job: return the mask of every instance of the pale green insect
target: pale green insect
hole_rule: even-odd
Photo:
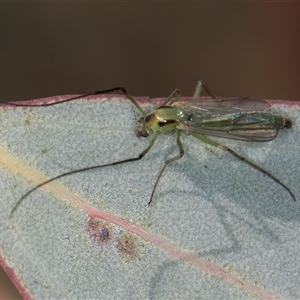
[[[181,140],[181,133],[184,132],[190,134],[204,142],[228,152],[237,158],[251,166],[275,181],[289,192],[294,201],[296,200],[295,196],[287,186],[267,171],[245,158],[241,156],[231,149],[204,136],[204,134],[233,139],[248,141],[266,142],[275,139],[280,129],[289,129],[292,125],[291,120],[282,115],[274,114],[267,110],[272,106],[267,102],[261,99],[243,98],[227,98],[215,97],[203,81],[199,81],[192,98],[184,101],[180,101],[180,90],[176,88],[164,102],[164,103],[151,113],[147,114],[135,100],[124,88],[116,88],[97,92],[53,103],[37,106],[48,106],[58,104],[69,101],[96,94],[102,94],[117,91],[122,91],[133,104],[140,110],[143,115],[139,120],[139,125],[137,131],[138,136],[146,137],[152,132],[152,138],[148,146],[139,156],[105,164],[80,169],[61,174],[42,183],[36,186],[30,190],[17,202],[12,210],[11,215],[15,211],[24,198],[40,187],[59,178],[76,173],[93,169],[115,165],[142,159],[151,149],[159,134],[175,134],[179,151],[178,155],[166,161],[160,171],[154,185],[148,205],[152,202],[153,196],[159,180],[167,165],[179,159],[185,154]],[[213,99],[202,100],[198,99],[203,87]]]

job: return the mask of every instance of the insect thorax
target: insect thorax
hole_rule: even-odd
[[[163,106],[152,112],[145,117],[145,125],[149,130],[158,131],[162,133],[169,134],[175,133],[173,132],[177,130],[177,125],[182,122],[187,121],[190,115],[186,112],[184,110],[169,106]]]

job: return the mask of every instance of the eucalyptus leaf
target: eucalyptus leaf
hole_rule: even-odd
[[[171,135],[160,135],[151,151],[141,160],[74,174],[52,182],[37,190],[24,199],[11,216],[11,211],[22,195],[39,183],[63,173],[78,169],[138,156],[149,145],[150,137],[136,137],[135,129],[140,113],[130,101],[121,96],[102,95],[46,107],[29,106],[41,102],[58,101],[69,97],[63,96],[25,102],[26,107],[0,106],[0,184],[1,192],[0,245],[1,263],[25,298],[46,299],[105,299],[110,298],[153,299],[251,299],[256,297],[266,299],[300,299],[300,186],[299,182],[300,164],[299,151],[300,105],[273,101],[272,111],[288,116],[293,122],[292,128],[280,132],[275,140],[265,143],[246,142],[222,139],[216,139],[270,172],[287,185],[298,199],[295,203],[286,190],[269,178],[223,151],[202,143],[191,136],[183,134],[182,138],[185,154],[180,160],[169,165],[158,184],[151,207],[147,204],[159,171],[164,161],[178,154],[175,138]],[[139,97],[138,102],[148,112],[163,99],[154,99],[151,104]]]

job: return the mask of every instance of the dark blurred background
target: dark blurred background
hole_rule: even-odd
[[[202,78],[217,96],[242,96],[247,95],[267,99],[300,100],[300,3],[284,2],[188,2],[183,3],[137,2],[104,3],[96,2],[30,2],[0,2],[0,102],[23,100],[62,94],[86,93],[118,86],[125,86],[132,95],[157,97],[169,95],[176,87],[180,87],[183,95],[192,95],[197,81]],[[18,298],[17,294],[0,294],[0,298]]]

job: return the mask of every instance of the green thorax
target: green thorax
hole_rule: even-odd
[[[177,125],[182,122],[187,121],[189,118],[189,114],[185,111],[184,110],[169,106],[163,106],[152,112],[145,117],[145,125],[147,129],[163,133],[170,134],[174,133],[177,129]]]

